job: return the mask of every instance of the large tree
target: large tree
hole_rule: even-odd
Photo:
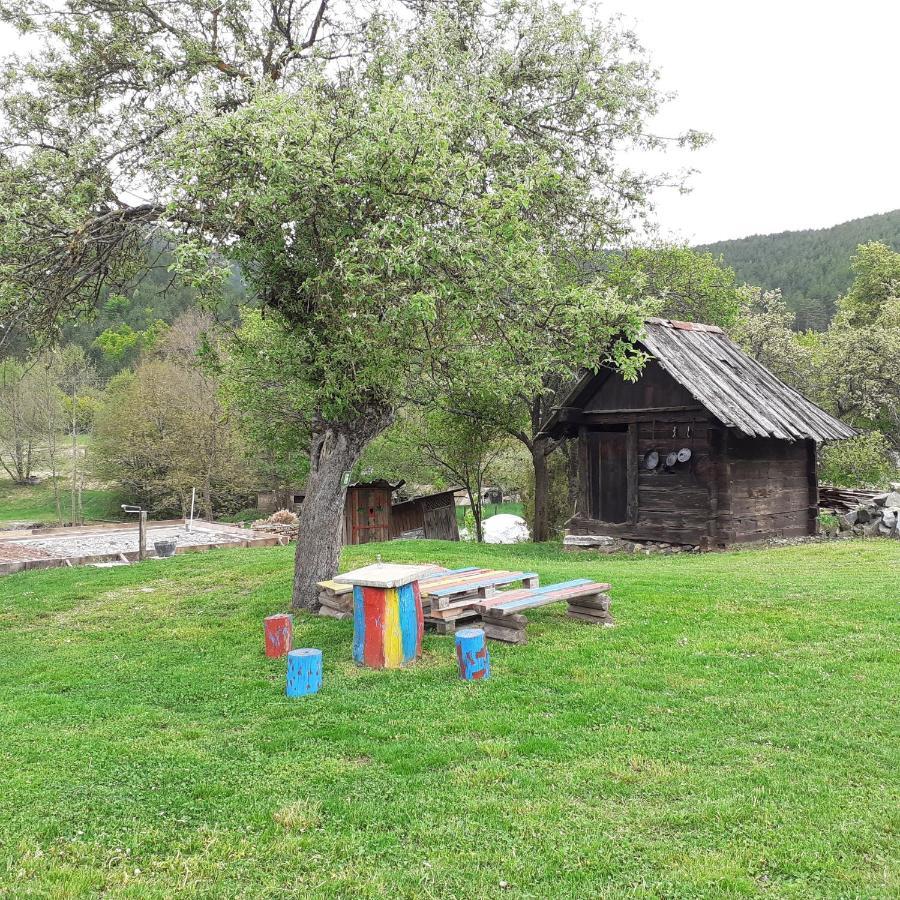
[[[369,441],[389,424],[399,403],[419,400],[426,390],[453,390],[482,365],[497,382],[499,398],[536,392],[547,375],[547,356],[528,357],[543,332],[568,331],[585,307],[588,321],[602,319],[604,293],[582,275],[583,262],[647,211],[655,180],[621,163],[620,150],[664,146],[646,125],[663,98],[635,37],[617,25],[589,21],[583,10],[530,0],[503,3],[368,4],[363,17],[352,4],[269,0],[248,6],[238,0],[154,2],[71,0],[60,4],[2,0],[3,18],[46,42],[38,59],[12,59],[2,93],[5,159],[0,175],[0,317],[48,335],[64,319],[91,309],[140,267],[148,229],[160,225],[182,238],[177,265],[203,295],[219,297],[232,260],[239,263],[257,300],[290,336],[303,388],[298,404],[310,427],[309,480],[298,549],[294,604],[314,604],[315,582],[336,568],[344,476]],[[553,359],[550,371],[607,357],[627,360],[626,343],[610,354],[612,331],[595,336],[588,358]]]

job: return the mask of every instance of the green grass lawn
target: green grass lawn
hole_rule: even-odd
[[[485,503],[483,507],[483,518],[486,519],[492,516],[502,513],[523,516],[524,505],[522,503],[506,502],[501,503]],[[463,506],[457,506],[456,509],[458,524],[463,525],[465,514],[469,507]]]
[[[900,544],[871,540],[674,558],[565,555],[555,546],[490,547],[407,541],[350,549],[343,559],[346,568],[374,559],[534,568],[546,583],[582,575],[612,581],[616,628],[597,628],[567,619],[560,605],[532,612],[528,647],[491,644],[493,677],[485,682],[458,682],[451,638],[426,634],[424,660],[408,670],[361,671],[351,661],[351,623],[300,615],[295,622],[295,644],[324,649],[325,683],[316,697],[288,701],[284,696],[284,663],[262,655],[262,617],[288,606],[292,549],[224,550],[109,570],[81,569],[27,573],[0,580],[0,896],[256,897],[898,897],[898,771],[898,595]]]
[[[0,479],[0,522],[18,522],[54,524],[58,522],[53,490],[52,479],[47,479],[34,486],[15,485],[9,478]],[[121,518],[119,507],[120,499],[114,491],[95,488],[82,490],[82,504],[85,521],[102,521]],[[71,497],[69,483],[64,477],[61,482],[61,501],[63,518],[67,524],[71,519]]]

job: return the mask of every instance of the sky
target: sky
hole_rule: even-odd
[[[671,151],[663,162],[667,169],[695,168],[689,195],[666,189],[656,196],[657,219],[662,237],[694,244],[784,230],[826,227],[855,218],[900,208],[900,118],[898,114],[900,3],[895,0],[752,0],[596,0],[599,17],[619,16],[635,30],[661,74],[661,87],[678,94],[654,123],[658,133],[670,135],[692,128],[713,133],[714,143],[696,152]],[[0,27],[0,56],[20,48],[9,27]]]
[[[670,153],[666,165],[690,166],[701,170],[691,178],[692,193],[681,197],[672,189],[657,196],[658,221],[664,236],[696,243],[788,230],[825,227],[859,217],[900,208],[900,106],[897,93],[900,86],[900,4],[894,0],[856,0],[849,2],[794,0],[608,0],[598,8],[602,17],[619,13],[636,32],[662,75],[662,87],[679,95],[661,114],[656,130],[667,135],[693,128],[713,133],[715,143],[693,153]]]

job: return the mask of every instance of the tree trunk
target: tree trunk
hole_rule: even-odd
[[[481,488],[480,481],[476,484],[474,493],[468,481],[466,483],[466,489],[469,500],[474,522],[476,542],[481,544],[483,540],[482,514],[483,512],[481,502]]]
[[[391,410],[379,408],[361,410],[351,426],[323,426],[314,432],[310,453],[310,471],[299,519],[299,531],[296,548],[292,605],[294,609],[315,609],[318,605],[318,582],[333,577],[338,571],[343,535],[343,522],[346,491],[345,473],[349,474],[369,442],[389,425],[393,417]]]
[[[537,438],[532,443],[531,451],[534,473],[534,518],[532,540],[536,542],[544,542],[549,540],[550,534],[549,511],[549,476],[547,464],[547,439]]]
[[[77,394],[74,388],[71,395],[72,405],[71,434],[72,458],[71,506],[71,523],[73,527],[78,525],[77,510],[77,483],[78,469],[77,436]]]

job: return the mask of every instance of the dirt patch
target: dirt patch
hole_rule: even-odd
[[[0,562],[16,562],[50,558],[51,554],[37,547],[24,546],[10,543],[6,544],[0,543]]]

